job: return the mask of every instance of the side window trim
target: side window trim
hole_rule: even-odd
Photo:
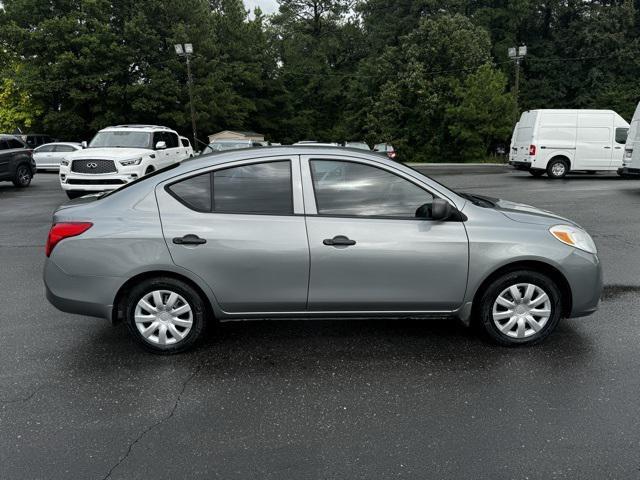
[[[301,158],[301,167],[303,180],[305,215],[310,216],[318,216],[328,218],[380,219],[399,220],[432,221],[431,220],[423,218],[383,216],[383,215],[370,216],[327,214],[318,213],[317,204],[317,200],[313,180],[313,176],[310,165],[312,160],[325,161],[340,161],[361,164],[380,169],[390,174],[397,176],[423,190],[434,198],[441,198],[447,201],[455,208],[455,203],[438,192],[435,192],[426,186],[417,182],[412,178],[378,163],[357,158],[332,155],[303,155]]]
[[[298,155],[281,157],[265,157],[226,162],[212,167],[206,167],[199,170],[187,173],[175,178],[170,179],[157,186],[182,205],[189,210],[201,213],[220,215],[244,215],[277,216],[295,216],[304,214],[300,168]],[[214,172],[241,166],[256,164],[278,162],[284,161],[289,162],[290,178],[292,185],[292,213],[280,214],[253,212],[218,212],[214,211]],[[199,210],[187,204],[174,193],[170,188],[172,185],[193,177],[206,174],[210,175],[211,206],[209,211]]]

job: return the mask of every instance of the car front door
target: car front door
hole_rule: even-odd
[[[0,139],[0,176],[7,176],[10,171],[10,165],[12,154],[12,150],[10,150],[9,144],[7,140]]]
[[[308,310],[324,312],[339,311],[388,312],[451,311],[461,306],[466,289],[468,262],[468,240],[463,223],[458,219],[435,221],[415,217],[418,207],[432,202],[435,194],[398,171],[372,161],[309,156],[302,158],[301,163],[311,263],[310,272]]]
[[[161,184],[156,189],[164,236],[174,262],[198,275],[211,287],[222,310],[231,314],[252,313],[270,313],[304,311],[307,299],[309,264],[309,252],[302,202],[298,157],[274,158],[238,162],[222,165]]]
[[[171,163],[171,152],[169,149],[168,139],[166,136],[165,132],[153,132],[153,148],[155,149],[156,161],[156,168],[161,168]],[[164,142],[166,147],[163,149],[156,149],[157,142]]]

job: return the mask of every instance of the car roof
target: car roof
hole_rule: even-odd
[[[81,143],[79,142],[50,142],[37,146],[40,147],[50,145],[60,145],[77,146],[81,146]]]
[[[0,139],[16,139],[22,142],[22,140],[19,135],[7,134],[0,134]]]
[[[156,131],[170,131],[172,132],[175,131],[165,126],[150,125],[138,124],[125,124],[121,125],[118,125],[106,127],[100,130],[101,131],[127,130],[136,131],[149,131],[147,132]]]

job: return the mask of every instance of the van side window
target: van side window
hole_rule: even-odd
[[[625,144],[627,139],[628,133],[629,128],[625,127],[615,128],[615,142],[619,144]]]

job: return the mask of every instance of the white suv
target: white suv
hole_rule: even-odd
[[[89,193],[116,189],[142,176],[169,165],[189,158],[189,151],[182,144],[177,133],[166,127],[146,125],[119,125],[100,130],[91,141],[86,149],[76,151],[68,155],[61,163],[59,176],[61,185],[70,199]]]

